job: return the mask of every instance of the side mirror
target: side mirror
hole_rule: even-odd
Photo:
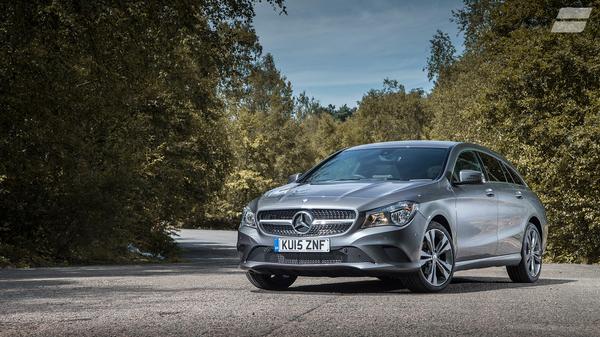
[[[461,170],[459,173],[459,182],[456,184],[479,184],[483,183],[483,175],[481,172],[473,170]]]
[[[295,182],[299,179],[302,174],[300,173],[295,173],[297,174],[290,175],[288,178],[288,184],[291,183]]]

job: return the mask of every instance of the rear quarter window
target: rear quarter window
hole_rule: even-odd
[[[521,185],[524,186],[525,184],[524,182],[516,171],[509,166],[505,164],[504,166],[506,170],[510,175],[515,184]]]
[[[492,182],[510,182],[505,176],[502,166],[501,162],[495,158],[485,153],[479,152],[479,155],[482,160],[488,176],[488,180]]]

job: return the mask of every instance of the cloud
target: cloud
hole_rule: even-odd
[[[455,36],[456,26],[449,21],[451,10],[462,6],[460,1],[401,2],[397,1],[320,1],[294,0],[286,2],[289,14],[280,16],[267,5],[258,5],[255,26],[264,50],[273,54],[279,68],[292,83],[296,92],[303,91],[326,104],[330,103],[338,105],[345,103],[352,105],[370,88],[380,88],[385,77],[397,79],[407,87],[430,87],[422,69],[428,54],[429,40],[438,28]],[[462,40],[458,37],[456,43],[461,44]]]

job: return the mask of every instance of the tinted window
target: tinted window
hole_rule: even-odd
[[[491,156],[480,152],[479,154],[488,175],[488,180],[490,181],[507,182],[502,169],[501,164],[498,160]]]
[[[400,180],[405,181],[421,179],[436,179],[441,175],[446,158],[447,149],[441,148],[381,148],[350,150],[344,151],[329,160],[307,177],[304,181],[312,183],[351,180]]]
[[[501,162],[502,169],[508,183],[514,183],[514,180],[508,170],[505,163]]]
[[[467,151],[461,153],[457,159],[453,172],[453,181],[459,181],[459,172],[462,170],[474,170],[483,173],[480,163],[475,153],[471,151]]]
[[[511,176],[515,184],[521,185],[525,185],[523,181],[520,177],[517,173],[515,173],[517,172],[507,165],[503,166],[505,167]]]

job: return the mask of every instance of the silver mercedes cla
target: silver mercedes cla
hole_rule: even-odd
[[[547,224],[544,208],[537,196],[532,192],[514,167],[502,156],[481,146],[465,143],[428,141],[402,141],[362,145],[338,151],[305,173],[291,176],[288,184],[274,189],[249,203],[243,212],[237,243],[241,266],[251,283],[259,288],[273,290],[287,289],[299,276],[373,276],[387,282],[395,282],[415,292],[434,292],[442,290],[450,283],[455,271],[494,266],[506,266],[509,277],[515,282],[534,282],[539,279],[547,236]]]

